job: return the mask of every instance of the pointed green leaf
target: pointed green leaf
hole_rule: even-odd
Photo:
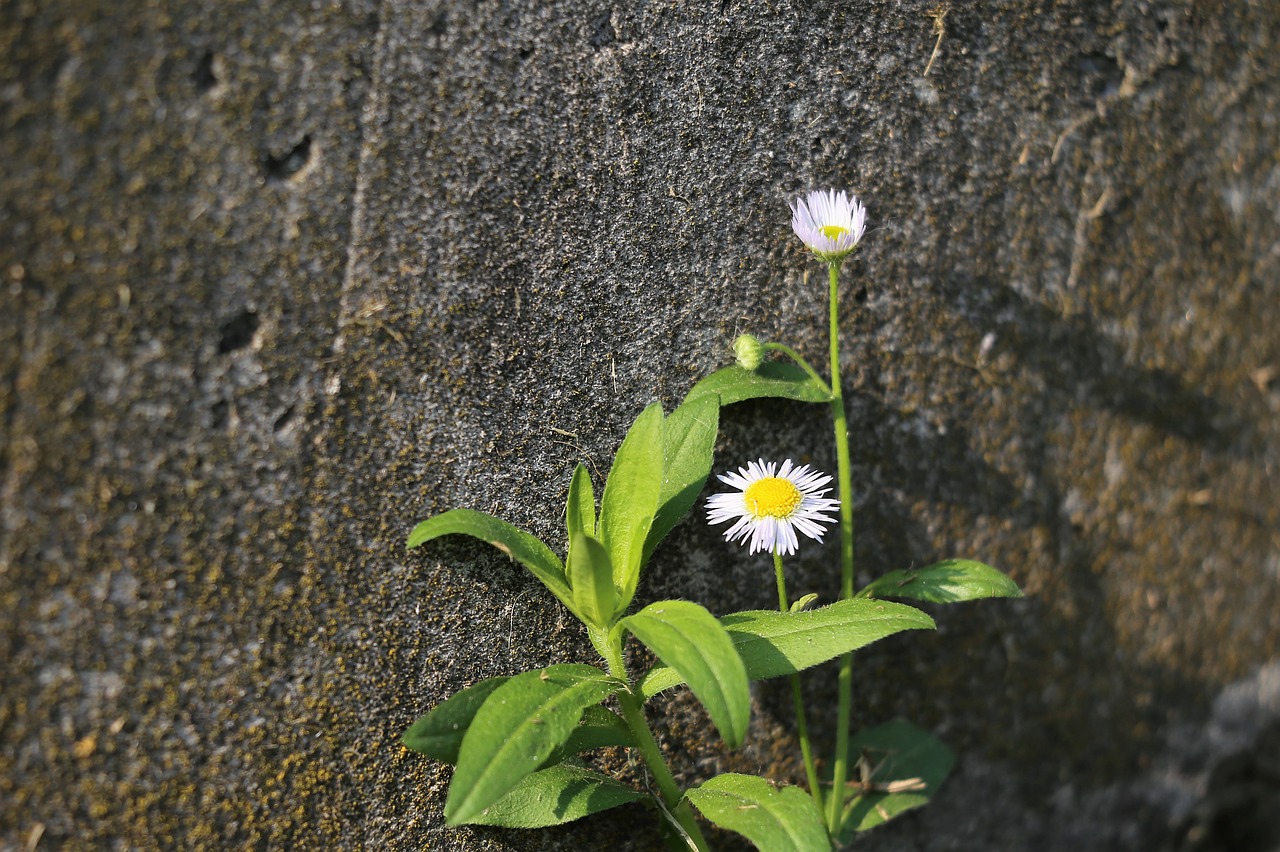
[[[764,363],[754,372],[737,365],[724,368],[699,381],[690,391],[685,400],[692,400],[704,395],[719,395],[721,405],[729,405],[746,400],[765,397],[784,398],[807,402],[826,403],[831,401],[831,394],[798,366],[784,362],[770,361]]]
[[[605,485],[599,521],[600,538],[610,554],[613,565],[615,587],[620,591],[618,612],[623,611],[629,603],[637,585],[645,540],[657,509],[662,483],[663,461],[663,415],[661,405],[655,402],[646,408],[631,427],[616,455]]]
[[[720,403],[717,395],[704,395],[680,405],[668,416],[664,425],[664,457],[663,478],[658,509],[645,543],[643,561],[647,562],[656,547],[693,506],[711,471],[718,428]]]
[[[596,511],[593,487],[589,473],[580,462],[575,468],[571,481],[566,509],[566,517],[569,541],[579,534],[595,535]]]
[[[749,722],[750,700],[747,673],[732,640],[718,621],[703,607],[687,601],[665,601],[652,604],[620,622],[620,626],[630,631],[686,683],[704,706],[726,743],[733,749],[742,743]]]
[[[543,763],[544,767],[559,762],[574,755],[601,748],[618,746],[631,747],[635,745],[629,729],[623,719],[613,712],[600,705],[593,705],[585,708],[578,725],[567,740]]]
[[[458,692],[415,721],[402,737],[402,743],[409,749],[450,764],[456,763],[461,742],[476,713],[493,691],[507,681],[509,677],[493,677],[478,682]]]
[[[801,612],[751,611],[726,615],[719,620],[730,636],[751,680],[760,680],[794,673],[819,664],[901,631],[911,629],[933,629],[936,625],[928,615],[910,606],[884,601],[854,599],[838,601],[825,607]],[[655,666],[640,680],[639,689],[645,700],[684,681],[670,666]]]
[[[980,562],[969,560],[947,560],[924,568],[893,571],[879,578],[858,592],[858,598],[904,598],[939,603],[957,602],[999,597],[1014,598],[1022,597],[1022,592],[1010,578],[998,570]]]
[[[433,517],[416,525],[409,536],[407,547],[413,549],[428,541],[448,534],[464,534],[483,540],[522,564],[571,610],[576,612],[562,563],[553,551],[538,538],[486,513],[468,509],[454,509]]]
[[[721,622],[734,638],[735,646],[753,674],[762,679],[795,673],[827,661],[904,630],[913,629],[935,629],[935,624],[930,616],[910,606],[882,601],[843,600],[817,609],[793,613],[766,611],[733,613],[724,617]]]
[[[859,733],[849,742],[849,762],[854,769],[847,793],[851,798],[843,813],[840,836],[841,843],[850,843],[856,833],[870,829],[902,813],[927,803],[952,770],[955,760],[953,751],[931,734],[903,720],[896,720]]]
[[[511,678],[500,676],[483,680],[457,693],[414,722],[402,737],[402,743],[409,749],[450,764],[457,763],[459,747],[479,708],[496,688]],[[624,720],[603,706],[593,705],[585,708],[581,720],[570,736],[543,765],[548,765],[573,755],[604,747],[633,745],[630,732]]]
[[[716,776],[685,794],[691,803],[710,821],[721,827],[742,834],[763,852],[819,852],[832,848],[818,807],[810,795],[800,788],[792,786],[780,788],[757,776],[729,773]]]
[[[572,735],[586,707],[598,703],[621,687],[620,682],[594,667],[580,664],[562,664],[516,675],[495,689],[476,713],[459,749],[458,761],[444,809],[448,825],[469,824],[537,768]]]
[[[794,601],[788,609],[792,612],[800,612],[810,609],[814,603],[818,600],[819,596],[815,593],[809,593]]]
[[[590,624],[606,629],[611,625],[615,609],[615,591],[613,581],[613,571],[609,554],[598,540],[586,533],[579,533],[570,540],[569,561],[574,599],[579,611]]]
[[[477,824],[518,828],[539,828],[563,824],[643,798],[642,794],[607,776],[576,766],[559,764],[526,776],[505,796],[479,813],[471,822]]]

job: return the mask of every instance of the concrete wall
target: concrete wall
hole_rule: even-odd
[[[853,441],[861,577],[954,555],[978,557],[1013,574],[1028,598],[937,609],[939,634],[890,640],[859,656],[856,718],[864,725],[903,715],[937,731],[962,755],[958,772],[931,808],[868,836],[867,849],[1151,848],[1183,838],[1216,759],[1251,742],[1280,711],[1273,660],[1280,654],[1280,504],[1275,486],[1280,445],[1280,3],[952,2],[940,43],[928,2],[519,3],[10,0],[0,7],[0,423],[0,660],[0,845],[103,848],[654,849],[652,816],[637,807],[544,834],[442,828],[447,769],[400,749],[399,732],[434,703],[474,680],[548,662],[592,659],[585,637],[532,578],[484,545],[452,539],[407,556],[402,543],[411,523],[456,505],[490,510],[562,547],[562,500],[578,459],[605,469],[626,427],[650,398],[672,405],[749,330],[823,359],[826,286],[788,229],[788,198],[811,187],[848,187],[868,203],[873,231],[845,274],[842,332]],[[687,697],[672,696],[654,714],[676,766],[688,779],[734,768],[798,782],[785,689],[762,684],[748,748],[726,754]],[[659,550],[639,597],[687,596],[718,612],[771,605],[768,559],[749,560],[695,520]],[[825,410],[754,402],[726,410],[717,466],[790,456],[834,469]],[[837,552],[830,541],[793,562],[792,588],[835,596]],[[811,725],[830,736],[833,673],[808,681]]]

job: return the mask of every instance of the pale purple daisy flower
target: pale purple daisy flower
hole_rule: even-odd
[[[866,222],[866,209],[855,196],[850,197],[845,191],[811,191],[806,197],[798,198],[791,206],[793,214],[792,225],[794,232],[821,261],[832,263],[840,261],[856,248],[865,232]]]
[[[759,551],[789,555],[798,549],[797,531],[820,542],[825,531],[821,524],[834,523],[836,519],[822,514],[838,509],[839,501],[825,497],[832,478],[805,465],[794,467],[789,459],[779,465],[762,459],[717,478],[737,491],[711,495],[707,501],[708,523],[715,525],[729,521],[736,521],[724,534],[727,541],[749,542],[751,555]]]

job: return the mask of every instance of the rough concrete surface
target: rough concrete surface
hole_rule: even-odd
[[[487,509],[563,547],[560,512],[574,463],[605,469],[628,424],[653,397],[672,407],[698,377],[725,363],[738,331],[787,342],[820,363],[825,331],[824,276],[789,233],[787,199],[811,187],[849,187],[869,204],[872,229],[843,284],[844,386],[851,402],[860,577],[950,556],[974,556],[1009,571],[1028,597],[934,610],[938,634],[897,637],[858,655],[856,716],[861,725],[904,716],[936,731],[961,754],[957,773],[929,808],[865,836],[865,849],[1276,849],[1280,547],[1280,2],[950,2],[746,2],[690,3],[156,0],[8,0],[0,5],[0,615],[0,848],[655,849],[661,841],[650,814],[636,806],[542,833],[444,828],[440,813],[449,770],[400,748],[397,736],[421,712],[476,679],[558,661],[592,661],[586,637],[528,574],[482,544],[449,539],[409,555],[402,544],[411,523],[457,505]],[[758,686],[751,742],[728,754],[679,692],[655,706],[654,723],[684,780],[735,768],[798,782],[785,689]],[[639,598],[691,597],[718,613],[770,606],[771,573],[697,522],[683,524],[655,557]],[[834,469],[826,411],[764,401],[726,409],[717,465],[788,456]],[[831,541],[792,560],[792,589],[835,595],[837,554]],[[834,672],[819,669],[806,693],[825,752],[835,714]]]

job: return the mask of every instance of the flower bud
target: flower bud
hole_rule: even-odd
[[[761,342],[755,337],[748,334],[743,334],[736,339],[733,346],[737,363],[747,370],[755,371],[764,360],[765,351]]]

